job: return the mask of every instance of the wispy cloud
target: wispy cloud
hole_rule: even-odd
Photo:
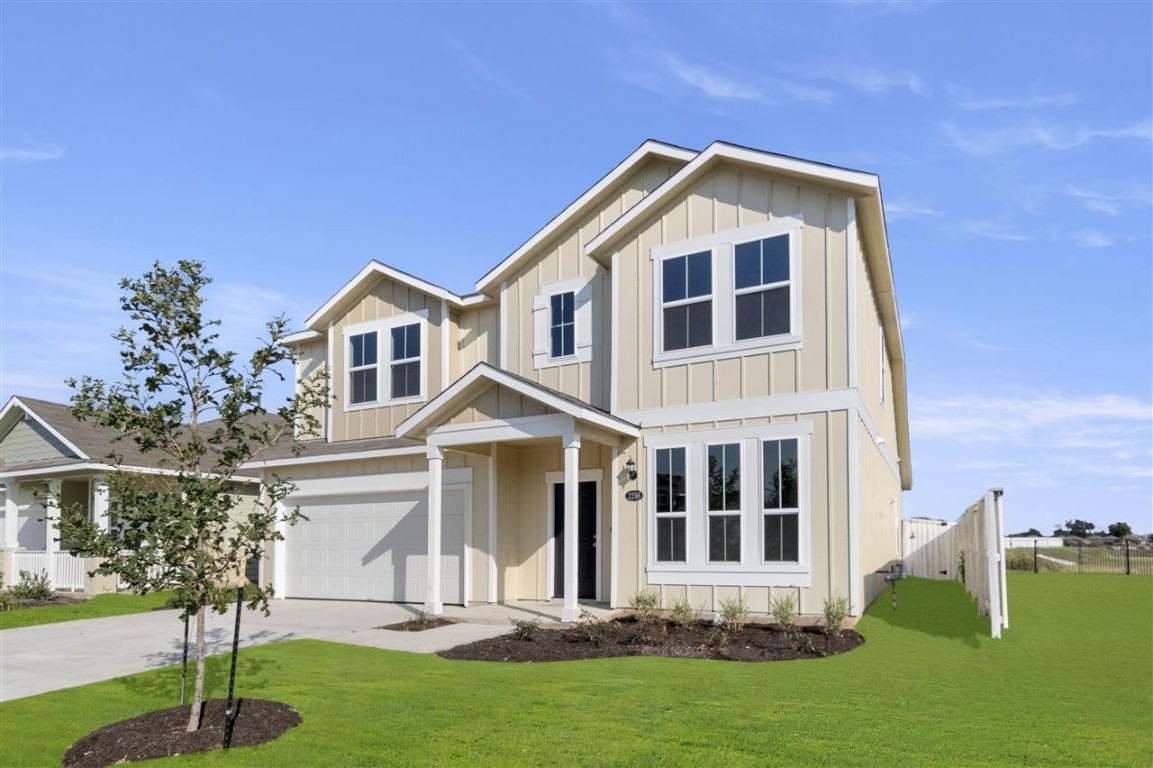
[[[930,89],[918,73],[905,71],[888,71],[870,66],[843,64],[832,66],[825,64],[816,64],[801,70],[796,70],[795,74],[800,74],[836,83],[851,89],[868,94],[879,94],[897,90],[905,90],[915,95],[922,96],[931,96]]]
[[[1104,248],[1111,247],[1115,242],[1111,236],[1105,233],[1095,230],[1086,229],[1075,232],[1072,235],[1073,241],[1078,245],[1085,248]]]
[[[903,330],[907,330],[916,326],[918,321],[918,315],[914,312],[910,310],[902,310],[899,318],[900,326]]]
[[[1144,120],[1112,128],[1090,128],[1057,126],[1038,123],[1021,124],[990,130],[964,130],[951,122],[942,123],[941,129],[947,141],[955,147],[970,154],[991,155],[1032,147],[1057,151],[1069,150],[1097,140],[1138,140],[1153,143],[1153,122]]]
[[[990,220],[965,220],[964,225],[964,230],[971,235],[996,240],[1010,242],[1028,242],[1036,239],[1031,235],[1023,233],[1004,223]]]
[[[1135,185],[1126,191],[1116,191],[1107,193],[1076,186],[1067,187],[1066,193],[1070,196],[1081,201],[1085,208],[1092,211],[1112,216],[1118,215],[1127,207],[1148,207],[1153,201],[1153,196],[1148,188],[1139,188]]]
[[[979,111],[1001,109],[1031,109],[1062,106],[1070,106],[1078,103],[1079,99],[1074,93],[1042,93],[1035,87],[1024,97],[986,96],[978,95],[971,90],[950,85],[949,92],[956,106],[965,111]]]
[[[459,39],[451,35],[446,35],[445,40],[448,47],[454,51],[458,59],[479,79],[511,95],[524,100],[531,100],[531,96],[497,71],[489,64],[475,53]]]
[[[63,158],[66,152],[65,148],[61,145],[27,141],[0,146],[0,161],[18,163],[25,163],[56,160]]]
[[[897,199],[884,204],[886,220],[891,221],[906,218],[943,215],[943,213],[929,205],[905,199]]]
[[[971,336],[963,337],[963,341],[971,347],[985,351],[997,352],[999,353],[1016,351],[1015,348],[993,344]]]
[[[737,99],[741,100],[764,101],[766,96],[755,86],[712,68],[687,62],[672,53],[665,53],[662,58],[665,66],[674,77],[697,90],[709,99],[726,100]]]

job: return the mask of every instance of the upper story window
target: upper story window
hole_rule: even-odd
[[[391,399],[418,397],[421,391],[421,360],[420,323],[391,328],[391,351],[390,358],[391,380]]]
[[[737,341],[787,334],[790,330],[790,291],[789,287],[790,265],[789,252],[790,236],[786,234],[736,244],[734,260],[735,276],[735,337]]]
[[[738,356],[749,352],[799,348],[801,343],[799,281],[801,217],[795,215],[652,248],[654,299],[654,366]]]
[[[554,360],[575,355],[575,293],[571,291],[555,294],[550,297],[550,316],[549,320],[550,342],[549,357]]]
[[[427,358],[427,310],[345,327],[347,373],[345,403],[345,410],[420,401],[426,398]]]
[[[349,403],[354,404],[373,402],[377,401],[377,387],[378,333],[374,331],[349,336]]]
[[[533,347],[533,368],[537,369],[590,361],[592,357],[592,304],[593,284],[588,278],[572,278],[542,285],[539,293],[534,299],[532,307]]]
[[[711,345],[713,336],[712,267],[712,254],[709,250],[665,259],[662,264],[662,297],[663,351],[670,351]]]

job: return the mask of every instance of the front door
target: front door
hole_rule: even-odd
[[[579,537],[578,541],[577,598],[596,600],[596,543],[597,483],[593,481],[579,482],[578,495]],[[565,548],[565,486],[562,482],[553,485],[554,503],[554,596],[561,598],[564,594]]]

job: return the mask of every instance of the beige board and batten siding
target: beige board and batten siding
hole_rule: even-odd
[[[873,602],[885,589],[884,572],[896,561],[901,559],[900,527],[902,496],[900,481],[865,427],[858,418],[854,428],[854,438],[857,442],[858,470],[857,476],[858,496],[860,570],[863,578],[864,598],[863,609]]]
[[[445,451],[445,470],[471,468],[471,527],[466,533],[466,546],[469,550],[470,598],[472,602],[484,602],[490,599],[487,593],[489,560],[487,554],[489,516],[488,511],[488,464],[486,458],[453,451]],[[423,454],[387,458],[327,462],[279,469],[277,474],[289,482],[379,476],[383,479],[397,474],[410,473],[428,473],[428,460]],[[264,581],[269,582],[275,566],[273,547],[266,549],[264,563]],[[294,501],[290,496],[286,502],[290,507]]]
[[[441,391],[442,337],[440,330],[444,305],[441,300],[413,288],[382,277],[371,286],[349,311],[340,316],[332,326],[330,344],[333,356],[332,370],[339,373],[331,382],[334,401],[331,411],[330,441],[338,441],[390,436],[396,434],[396,426]],[[424,396],[421,401],[397,405],[348,409],[348,381],[346,327],[423,311],[427,312],[425,342],[421,358],[425,383]],[[382,374],[377,379],[382,392],[388,388],[387,359],[380,359]],[[387,344],[384,344],[382,356],[387,355]]]
[[[895,340],[886,338],[883,361],[884,381],[882,390],[882,319],[877,302],[873,275],[868,269],[863,242],[858,242],[858,257],[855,263],[857,367],[857,386],[864,404],[881,437],[885,440],[894,459],[897,455],[897,436],[891,360],[889,356],[889,344]]]
[[[617,385],[614,408],[623,412],[799,392],[844,389],[848,384],[847,259],[848,249],[848,210],[845,196],[745,168],[725,164],[703,179],[692,191],[662,208],[643,222],[634,235],[617,248],[612,262],[617,284],[614,327]],[[802,217],[799,272],[801,312],[801,348],[769,352],[750,352],[726,359],[654,366],[654,265],[651,258],[652,248],[786,217]]]
[[[480,363],[484,362],[495,366],[499,365],[500,323],[499,305],[493,304],[485,307],[461,310],[457,323],[456,354],[452,356],[453,363],[449,378],[454,381]]]
[[[18,464],[75,457],[74,453],[70,450],[37,421],[30,419],[20,419],[0,440],[0,462],[6,467]]]
[[[302,391],[303,384],[314,377],[326,375],[327,341],[323,338],[296,344],[299,356],[296,362],[296,388],[298,393]],[[324,407],[318,407],[312,410],[311,415],[316,418],[319,425],[320,434],[313,435],[297,434],[296,437],[303,439],[314,437],[323,437],[326,421]],[[333,386],[330,380],[329,387]]]
[[[647,480],[655,470],[650,465],[651,452],[644,447],[644,436],[638,446],[624,451],[613,476],[623,468],[623,461],[632,455],[638,463],[638,481],[621,485],[614,483],[618,507],[617,542],[622,566],[612,604],[626,607],[638,590],[650,587],[658,591],[666,608],[686,593],[694,607],[708,611],[719,610],[721,600],[742,597],[754,613],[769,613],[772,598],[792,594],[803,614],[821,614],[827,595],[848,595],[849,509],[848,465],[849,411],[834,411],[740,420],[679,425],[646,431],[645,436],[683,433],[687,441],[693,441],[694,431],[809,422],[811,426],[808,460],[807,508],[801,511],[809,516],[809,541],[802,541],[809,558],[809,586],[746,586],[726,582],[726,576],[719,572],[704,584],[655,584],[648,581],[647,568],[656,558],[649,550],[649,527],[653,525],[652,494]],[[743,509],[742,559],[761,570],[772,567],[759,565],[761,543],[760,508]],[[690,531],[704,536],[705,514],[700,510],[690,510]],[[625,493],[633,488],[645,492],[642,502],[626,501]],[[688,471],[704,477],[705,467],[689,467]]]
[[[529,446],[519,447],[512,444],[496,445],[497,468],[498,600],[544,600],[552,597],[552,584],[548,578],[551,545],[549,513],[550,509],[548,474],[565,470],[563,450],[558,441],[538,441]],[[611,574],[610,552],[609,548],[613,484],[606,468],[599,479],[598,514],[601,535],[597,540],[601,594],[607,597]],[[612,448],[584,440],[580,449],[579,470],[595,472],[610,466]]]
[[[446,420],[449,425],[462,425],[553,414],[558,412],[534,399],[502,385],[493,385],[466,406]]]
[[[612,327],[611,296],[611,278],[604,269],[584,253],[584,245],[629,209],[662,184],[682,166],[678,163],[664,158],[647,163],[607,192],[585,215],[575,220],[560,233],[540,246],[536,257],[506,282],[501,292],[507,348],[507,369],[511,372],[603,409],[609,409],[609,369],[610,351],[618,335]],[[534,300],[546,285],[571,278],[581,278],[592,283],[592,359],[588,362],[580,362],[534,369],[533,354],[535,344],[532,313]]]

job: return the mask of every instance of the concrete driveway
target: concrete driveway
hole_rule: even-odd
[[[0,631],[0,702],[136,673],[181,662],[184,629],[176,611],[166,611],[69,622]],[[403,651],[430,653],[509,632],[508,621],[485,623],[461,623],[421,632],[388,632],[375,627],[405,621],[418,613],[418,607],[395,604],[300,600],[274,601],[270,617],[246,610],[242,616],[241,647],[292,639],[309,638]],[[206,629],[210,654],[230,651],[235,612],[224,615],[210,614]]]

